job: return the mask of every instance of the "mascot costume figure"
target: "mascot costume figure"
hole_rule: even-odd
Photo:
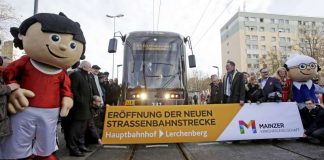
[[[318,104],[318,99],[315,94],[315,86],[312,81],[314,77],[316,77],[317,73],[320,69],[317,62],[314,58],[304,55],[292,55],[287,61],[284,65],[288,72],[288,75],[292,81],[292,101],[296,101],[299,108],[300,109],[304,108],[305,106],[305,102],[312,100],[317,104]]]
[[[12,135],[3,139],[0,143],[0,159],[21,159],[25,158],[32,159],[57,159],[52,153],[57,150],[56,137],[57,122],[59,116],[66,117],[73,104],[73,95],[70,88],[71,84],[70,80],[65,70],[82,59],[84,59],[85,45],[85,39],[79,24],[66,17],[63,13],[57,14],[41,13],[33,16],[23,21],[19,28],[11,28],[10,32],[14,37],[14,46],[25,50],[26,54],[6,67],[4,74],[4,79],[7,84],[17,83],[21,87],[10,94],[8,109],[12,114],[10,118],[11,122]]]

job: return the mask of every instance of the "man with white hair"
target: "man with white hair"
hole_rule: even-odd
[[[70,150],[70,155],[75,156],[82,157],[80,156],[85,156],[83,152],[88,152],[90,151],[85,145],[84,135],[89,121],[92,117],[90,110],[90,104],[92,103],[92,99],[93,95],[97,95],[96,87],[92,84],[94,84],[93,80],[90,75],[92,69],[91,67],[91,63],[87,61],[82,61],[79,66],[79,70],[75,71],[70,74],[71,84],[71,89],[73,93],[73,97],[74,103],[72,108],[68,117],[71,121],[70,130],[68,134],[68,139],[67,143]]]
[[[223,96],[222,91],[222,83],[219,78],[216,74],[215,74],[211,76],[211,80],[212,82],[210,84],[211,89],[209,102],[211,104],[218,104],[222,103],[222,94]]]

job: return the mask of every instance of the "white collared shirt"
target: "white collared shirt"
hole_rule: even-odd
[[[312,89],[311,88],[313,84],[312,80],[308,80],[307,82],[299,82],[293,81],[293,84],[299,91],[300,89],[303,84],[307,85],[308,89]]]

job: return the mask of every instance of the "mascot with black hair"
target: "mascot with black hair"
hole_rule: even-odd
[[[56,137],[57,124],[59,115],[62,117],[66,117],[73,104],[73,95],[70,88],[71,84],[70,80],[67,74],[66,69],[75,64],[81,59],[84,59],[85,45],[85,39],[79,24],[66,17],[63,13],[58,14],[41,13],[33,16],[23,21],[19,28],[11,28],[10,32],[14,37],[14,46],[25,50],[26,54],[6,67],[4,74],[4,79],[7,84],[17,83],[21,87],[10,94],[8,109],[12,114],[10,118],[11,124],[12,134],[0,141],[0,159],[57,159],[52,153],[57,150]]]
[[[304,55],[295,54],[290,57],[286,62],[284,66],[288,72],[288,76],[292,81],[292,101],[296,101],[299,108],[300,109],[304,108],[305,106],[305,102],[311,101],[312,100],[317,104],[319,103],[317,98],[315,94],[315,85],[314,85],[312,80],[316,77],[317,73],[320,69],[317,62],[314,58]]]

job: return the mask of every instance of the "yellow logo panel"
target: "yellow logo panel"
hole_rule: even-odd
[[[150,143],[170,143],[187,142],[210,141],[215,141],[225,128],[231,121],[241,108],[238,104],[220,104],[216,105],[200,105],[202,106],[194,105],[180,105],[158,106],[145,106],[127,107],[123,106],[107,107],[105,115],[105,120],[102,140],[104,144],[127,144]]]

